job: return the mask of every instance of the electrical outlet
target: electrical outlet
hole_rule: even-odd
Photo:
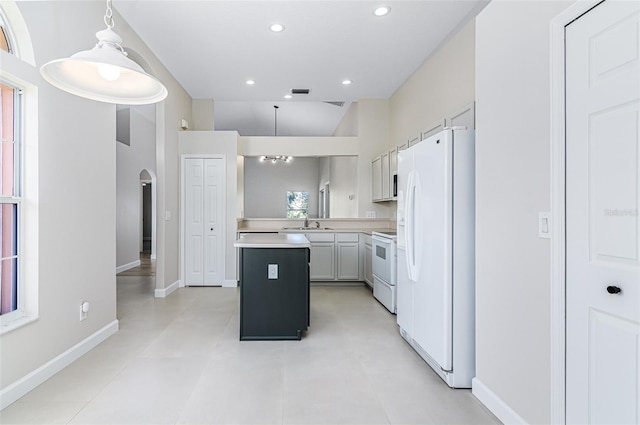
[[[278,279],[278,264],[268,264],[268,279]]]

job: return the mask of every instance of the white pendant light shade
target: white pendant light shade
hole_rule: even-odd
[[[99,41],[93,49],[76,53],[69,58],[54,60],[43,65],[40,70],[42,77],[53,86],[78,96],[98,101],[117,104],[139,105],[155,103],[161,101],[166,98],[168,91],[160,81],[145,72],[142,67],[127,57],[121,46],[122,39],[109,27],[95,34]]]

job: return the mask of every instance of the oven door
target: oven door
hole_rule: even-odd
[[[393,259],[392,256],[393,255],[391,247],[392,243],[390,239],[374,235],[372,238],[372,267],[373,275],[386,282],[391,284],[391,263]]]

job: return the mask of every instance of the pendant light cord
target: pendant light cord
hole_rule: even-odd
[[[112,0],[107,0],[107,7],[106,12],[104,17],[104,21],[107,26],[108,29],[112,29],[114,26],[113,16],[112,5]]]

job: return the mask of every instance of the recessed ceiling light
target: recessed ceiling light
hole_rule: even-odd
[[[344,85],[348,85],[352,84],[353,81],[349,79],[346,79],[342,81],[343,86]]]
[[[285,28],[284,25],[278,23],[274,23],[276,24],[273,24],[269,27],[272,32],[280,32],[284,31]]]
[[[246,81],[246,84],[249,85],[254,85],[255,83],[255,81],[251,79],[250,79]]]
[[[283,96],[285,97],[283,98],[287,99],[291,99],[293,96],[291,94],[287,94]]]
[[[390,7],[386,6],[380,6],[373,11],[374,15],[379,17],[387,15],[390,11]]]

